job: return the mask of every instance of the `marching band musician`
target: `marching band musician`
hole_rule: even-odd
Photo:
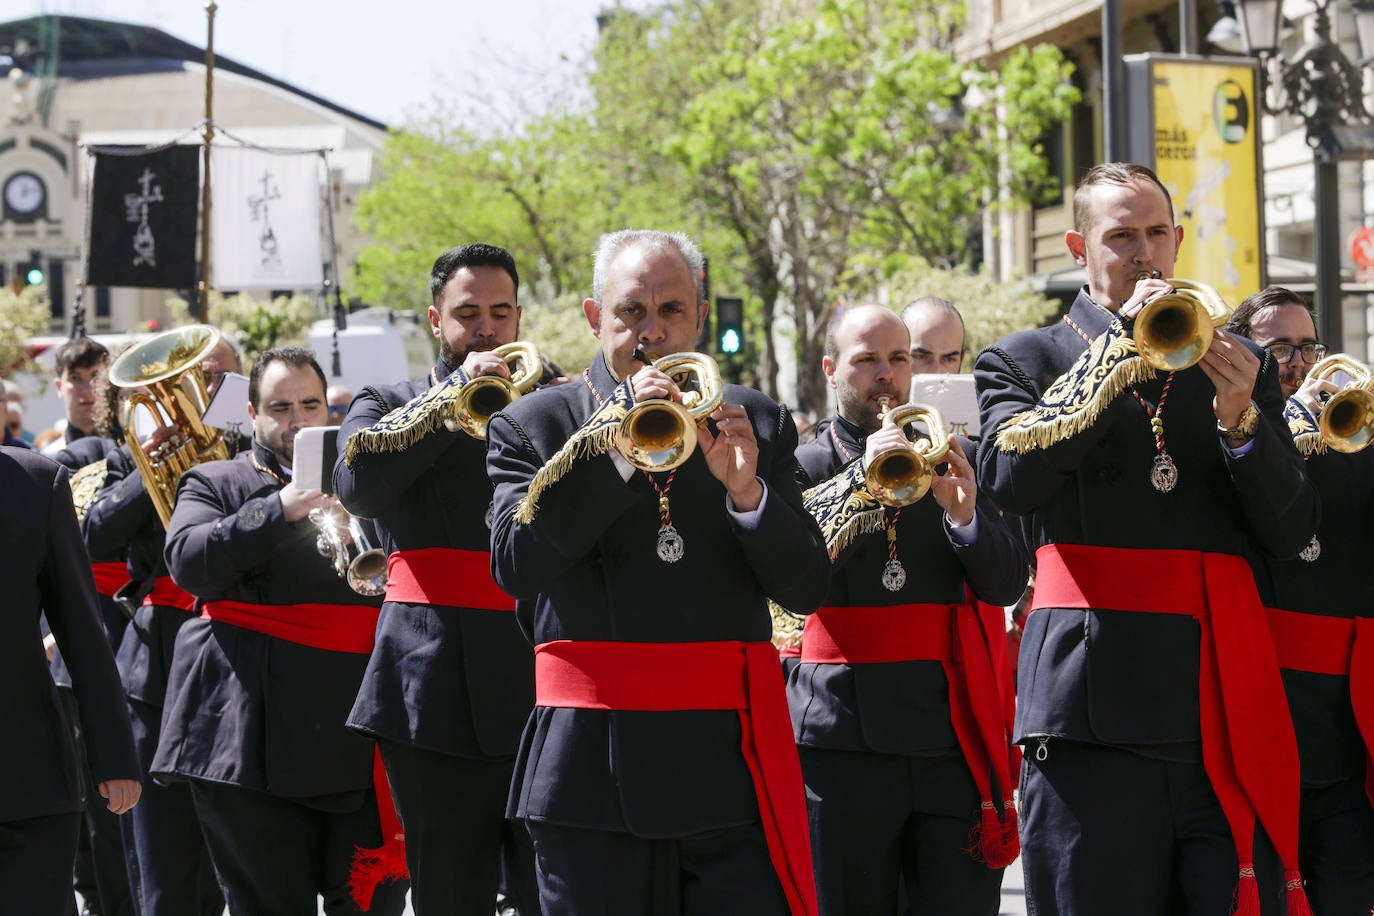
[[[342,504],[354,515],[374,519],[389,560],[388,590],[379,621],[376,643],[348,725],[378,741],[405,831],[415,913],[489,916],[494,910],[502,848],[508,865],[507,901],[528,914],[538,910],[529,840],[506,821],[504,811],[519,735],[533,703],[533,653],[514,616],[515,603],[491,580],[489,515],[493,490],[486,472],[486,442],[442,423],[453,401],[436,400],[437,386],[453,387],[482,376],[511,377],[506,361],[492,350],[518,339],[520,315],[517,266],[508,251],[480,243],[446,250],[435,262],[431,274],[430,324],[441,348],[439,360],[427,378],[364,389],[351,406],[338,438],[342,453],[335,467],[335,486]]]
[[[1326,445],[1316,424],[1338,383],[1308,374],[1324,354],[1308,303],[1291,291],[1273,285],[1246,299],[1231,317],[1226,330],[1247,338],[1268,351],[1280,367],[1280,386],[1288,401],[1289,427],[1306,459],[1306,472],[1321,501],[1321,527],[1296,559],[1265,559],[1256,565],[1257,579],[1265,602],[1298,743],[1302,780],[1299,858],[1313,910],[1323,916],[1367,916],[1374,908],[1374,761],[1374,684],[1360,682],[1361,672],[1374,672],[1374,586],[1366,567],[1374,553],[1374,449],[1342,452]]]
[[[626,229],[603,237],[596,253],[592,294],[583,307],[600,351],[581,379],[516,401],[490,421],[488,467],[496,491],[492,546],[494,578],[519,601],[517,615],[535,644],[536,705],[522,737],[507,814],[525,821],[535,846],[541,906],[547,915],[621,913],[815,913],[815,898],[800,776],[770,624],[767,599],[807,614],[824,596],[830,568],[816,523],[804,512],[795,476],[795,427],[785,408],[749,388],[727,385],[686,462],[666,473],[636,468],[611,445],[620,418],[634,402],[684,397],[673,379],[647,362],[692,348],[708,311],[699,283],[703,256],[684,235]]]
[[[287,913],[314,914],[322,894],[326,913],[401,913],[405,882],[376,883],[404,863],[399,832],[374,743],[349,731],[344,724],[372,646],[378,603],[352,592],[318,550],[308,512],[332,501],[320,490],[302,490],[291,481],[294,438],[299,429],[325,424],[325,376],[309,350],[287,345],[259,355],[250,375],[251,448],[230,460],[203,462],[183,474],[167,533],[166,563],[176,584],[196,597],[199,615],[179,628],[167,685],[161,737],[151,769],[155,778],[186,780],[230,914]]]
[[[7,701],[0,723],[13,751],[5,755],[0,773],[9,789],[0,802],[0,901],[7,912],[43,914],[66,913],[74,908],[72,877],[86,784],[96,787],[87,805],[104,804],[115,816],[127,812],[139,799],[138,765],[110,648],[98,611],[93,579],[77,523],[66,469],[28,449],[0,447],[0,526],[7,597],[0,621],[0,673]],[[85,752],[80,749],[59,704],[39,634],[40,610],[47,618],[70,669]]]
[[[848,308],[829,326],[823,368],[837,394],[838,412],[819,425],[816,440],[797,449],[810,507],[830,542],[834,568],[825,605],[806,619],[799,664],[789,679],[788,694],[806,787],[821,913],[896,913],[899,883],[905,881],[912,914],[997,914],[1003,870],[1017,855],[1009,697],[998,695],[996,668],[1005,660],[1005,630],[1000,607],[985,615],[965,594],[966,584],[978,598],[997,606],[1014,602],[1024,589],[1028,567],[1009,529],[974,482],[971,442],[950,437],[947,472],[932,479],[930,497],[902,507],[884,507],[865,490],[865,471],[887,450],[910,448],[905,435],[881,410],[905,402],[913,374],[908,331],[896,314],[881,305]]]
[[[1296,556],[1316,529],[1318,506],[1284,422],[1276,364],[1258,348],[1225,332],[1215,334],[1199,365],[1176,372],[1155,371],[1138,358],[1128,337],[1143,302],[1170,290],[1166,281],[1137,278],[1153,270],[1169,277],[1182,237],[1168,192],[1149,168],[1111,162],[1088,170],[1077,189],[1067,246],[1089,281],[1062,323],[1010,335],[982,353],[976,363],[983,441],[977,457],[979,483],[1009,516],[1016,515],[1036,560],[1036,590],[1021,646],[1016,738],[1026,747],[1021,802],[1023,858],[1029,907],[1042,914],[1152,914],[1180,910],[1201,914],[1270,911],[1281,902],[1255,885],[1257,824],[1274,844],[1285,868],[1289,914],[1308,912],[1297,870],[1297,754],[1272,648],[1245,554],[1253,549],[1278,558]]]
[[[163,554],[167,534],[125,442],[108,453],[104,484],[83,518],[82,533],[93,556],[119,556],[130,584],[121,594],[134,614],[117,647],[116,659],[128,704],[142,773],[148,774],[158,744],[165,694],[178,631],[191,617],[195,598],[177,586],[167,572]],[[164,783],[148,780],[140,804],[131,815],[124,841],[132,846],[129,858],[136,868],[140,916],[216,916],[224,911],[224,902],[186,783]],[[224,335],[199,365],[212,398],[225,372],[241,372],[238,353]],[[118,390],[105,381],[98,393],[97,419],[118,414]],[[162,435],[158,430],[143,444],[146,450]]]

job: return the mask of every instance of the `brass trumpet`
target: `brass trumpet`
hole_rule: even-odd
[[[112,385],[123,388],[146,388],[149,393],[136,392],[126,400],[122,417],[125,441],[164,528],[171,518],[180,475],[198,463],[229,458],[221,431],[204,425],[201,418],[210,400],[200,364],[219,341],[219,330],[207,325],[188,325],[155,335],[123,352],[110,367],[108,377]],[[141,405],[153,415],[159,426],[176,428],[174,437],[147,452],[135,433],[135,408]]]
[[[354,592],[367,597],[379,596],[385,592],[387,581],[387,556],[381,549],[374,547],[364,533],[361,522],[337,505],[326,508],[316,507],[309,511],[308,518],[318,531],[316,547],[320,555],[330,560],[340,578],[344,579]]]
[[[663,357],[653,363],[656,368],[673,378],[682,390],[682,403],[661,399],[652,399],[633,405],[623,419],[615,440],[615,447],[632,465],[651,472],[672,470],[686,461],[697,445],[697,429],[720,404],[723,396],[723,387],[717,363],[708,356],[693,352],[680,352]]]
[[[1176,371],[1188,368],[1200,361],[1210,346],[1215,329],[1223,325],[1229,317],[1231,309],[1221,298],[1214,288],[1204,283],[1176,278],[1165,280],[1175,290],[1149,300],[1135,317],[1132,335],[1141,358],[1155,368],[1166,371]],[[1138,273],[1136,280],[1159,279],[1159,271]]]
[[[1374,441],[1374,378],[1370,368],[1347,354],[1339,353],[1326,356],[1313,366],[1309,373],[1310,378],[1327,379],[1339,371],[1348,374],[1352,379],[1327,401],[1321,411],[1318,423],[1322,437],[1329,447],[1342,453],[1353,453],[1362,450]]]
[[[510,370],[511,380],[489,375],[473,378],[462,386],[454,400],[451,418],[444,423],[451,430],[461,429],[476,439],[485,439],[487,423],[493,415],[506,407],[517,398],[529,392],[537,384],[542,372],[542,362],[537,349],[531,342],[516,341],[497,347],[493,352],[505,360]]]
[[[865,473],[865,486],[868,492],[883,505],[896,508],[916,503],[928,492],[934,477],[934,467],[948,454],[949,434],[943,417],[937,409],[928,405],[911,403],[889,410],[887,397],[880,400],[880,423],[890,419],[901,429],[916,421],[924,421],[927,429],[926,437],[914,445],[889,449],[878,454],[869,464]]]

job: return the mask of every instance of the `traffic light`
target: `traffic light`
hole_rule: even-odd
[[[19,272],[27,286],[36,286],[44,284],[46,278],[41,259],[41,252],[31,248],[29,261],[21,266]]]
[[[716,304],[716,332],[717,349],[720,354],[739,354],[743,347],[743,299],[735,297],[718,297]]]

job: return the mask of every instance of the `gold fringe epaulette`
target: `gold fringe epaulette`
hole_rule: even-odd
[[[80,523],[84,521],[103,488],[108,475],[108,460],[102,459],[78,469],[70,478],[70,486],[77,518]]]
[[[791,612],[770,599],[768,604],[772,627],[771,643],[779,650],[795,649],[801,645],[805,621],[804,617]]]
[[[613,448],[621,423],[633,404],[633,397],[628,381],[622,381],[604,403],[563,446],[535,474],[524,497],[518,502],[513,519],[520,524],[529,524],[535,516],[539,498],[565,475],[578,460],[605,454]]]
[[[804,508],[819,523],[831,562],[858,537],[882,530],[884,517],[883,507],[865,488],[865,478],[861,460],[856,460],[844,468],[835,476],[805,491],[803,495]]]
[[[370,427],[356,432],[348,438],[344,452],[345,464],[351,468],[359,455],[402,452],[445,426],[447,421],[454,418],[454,404],[465,383],[460,371],[452,374],[442,384],[429,390],[386,414]]]
[[[1157,370],[1140,358],[1134,342],[1115,318],[1104,333],[1094,340],[1067,371],[1054,382],[1035,406],[1008,419],[998,428],[995,443],[1001,451],[1020,453],[1041,449],[1071,438],[1092,426],[1111,402],[1129,388],[1155,377]]]
[[[1295,445],[1300,453],[1306,457],[1327,452],[1327,445],[1315,421],[1305,407],[1294,398],[1289,398],[1285,403],[1284,416]]]

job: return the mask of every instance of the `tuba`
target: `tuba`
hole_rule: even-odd
[[[180,475],[198,463],[229,458],[221,431],[204,425],[201,418],[210,400],[200,364],[219,342],[219,330],[207,325],[190,325],[157,334],[130,348],[117,358],[108,371],[109,382],[116,387],[139,389],[126,400],[121,420],[127,445],[164,528],[171,518]],[[151,412],[160,426],[174,428],[171,438],[147,451],[137,437],[134,424],[135,407],[141,405]]]
[[[363,530],[361,522],[336,504],[330,508],[313,507],[308,514],[309,521],[318,529],[316,545],[319,554],[330,560],[340,578],[344,579],[354,592],[369,597],[381,596],[386,590],[388,561],[385,553],[372,545]]]
[[[1309,378],[1326,379],[1338,372],[1344,372],[1352,379],[1327,401],[1321,411],[1318,423],[1322,438],[1330,448],[1343,453],[1353,453],[1362,450],[1374,441],[1374,379],[1370,368],[1347,354],[1338,353],[1326,356],[1313,366],[1309,373]]]
[[[934,468],[948,452],[949,435],[943,417],[936,408],[922,404],[907,404],[888,411],[888,398],[880,398],[880,419],[884,422],[890,418],[900,429],[916,421],[925,421],[927,436],[912,446],[888,449],[875,456],[865,470],[865,489],[884,506],[901,507],[917,502],[929,491],[934,475]]]
[[[490,417],[533,388],[542,374],[542,360],[536,348],[531,342],[517,341],[497,347],[493,352],[505,359],[512,377],[508,380],[497,376],[477,376],[463,385],[454,399],[451,417],[444,422],[452,432],[460,428],[474,438],[485,439],[487,423]]]
[[[707,355],[693,352],[681,352],[662,357],[653,363],[654,367],[673,378],[682,390],[682,403],[661,399],[650,399],[632,406],[623,419],[615,438],[615,448],[634,466],[650,472],[669,471],[684,463],[696,447],[697,429],[722,402],[723,387],[717,363]]]
[[[1200,361],[1210,346],[1215,329],[1226,322],[1231,311],[1213,287],[1201,282],[1171,278],[1166,280],[1175,290],[1147,301],[1134,319],[1132,335],[1140,356],[1150,365],[1163,371],[1176,371],[1188,368]],[[1158,271],[1138,273],[1136,280],[1159,279]]]

